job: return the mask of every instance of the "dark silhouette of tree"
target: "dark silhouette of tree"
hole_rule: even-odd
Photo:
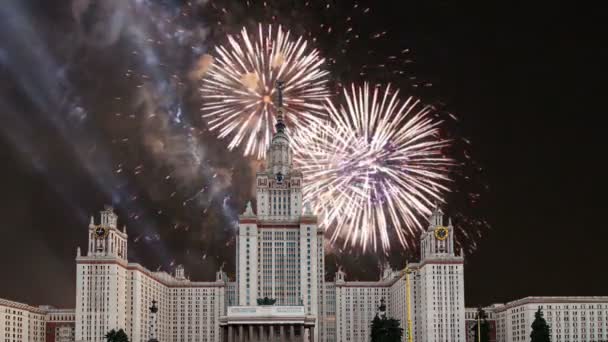
[[[535,314],[535,319],[531,326],[532,330],[530,337],[531,337],[531,342],[550,342],[550,330],[548,325],[545,319],[543,318],[542,307],[540,307]]]
[[[400,321],[395,319],[386,317],[386,307],[383,299],[379,308],[379,313],[377,313],[372,321],[371,330],[371,342],[401,342],[403,334],[403,330],[400,326]]]
[[[114,329],[110,330],[105,336],[107,342],[129,342],[128,336],[127,335],[122,328],[117,331]]]
[[[273,305],[276,303],[276,299],[272,299],[267,297],[265,297],[262,299],[258,298],[257,300],[257,304],[260,305]]]
[[[400,326],[399,320],[394,319],[385,317],[381,318],[376,315],[372,321],[371,338],[371,342],[401,342],[403,334],[403,330]]]
[[[381,336],[382,322],[378,315],[375,315],[374,319],[372,320],[371,331],[371,340],[372,342],[376,342],[381,341]]]
[[[403,330],[400,326],[400,324],[399,320],[393,318],[390,318],[386,320],[386,322],[385,326],[386,326],[385,342],[400,342],[402,338],[403,334]]]
[[[480,341],[481,342],[489,342],[490,340],[489,331],[490,333],[490,327],[487,321],[487,315],[484,310],[480,307],[477,312],[477,315],[475,323],[472,328],[474,331],[474,337],[475,335],[474,341],[476,342]],[[479,323],[479,329],[478,326],[478,321]]]

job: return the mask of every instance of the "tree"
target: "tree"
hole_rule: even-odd
[[[371,342],[401,342],[403,334],[403,330],[400,326],[399,320],[385,317],[381,318],[376,315],[372,321],[371,334]]]
[[[267,297],[262,298],[264,299],[258,298],[257,300],[257,304],[260,305],[273,305],[276,303],[276,299],[272,299]]]
[[[403,334],[403,330],[400,326],[400,321],[395,319],[386,317],[386,307],[384,303],[384,299],[382,299],[381,304],[379,308],[379,313],[376,314],[372,322],[371,329],[371,342],[400,342],[402,338]]]
[[[476,342],[480,341],[481,342],[489,342],[490,340],[489,331],[490,333],[490,327],[487,321],[487,315],[484,310],[480,307],[477,312],[477,318],[476,322],[471,329],[474,329],[474,337],[475,335],[474,341]],[[478,321],[479,323],[479,329],[478,326]]]
[[[381,337],[382,323],[381,319],[380,319],[377,314],[372,321],[371,330],[371,340],[372,342],[376,342],[381,341]]]
[[[403,330],[400,326],[400,324],[399,320],[392,318],[390,318],[386,320],[386,331],[385,338],[384,342],[400,342],[402,338],[403,334]]]
[[[114,329],[110,330],[105,336],[107,342],[129,342],[128,336],[127,335],[122,328],[117,331]]]
[[[548,325],[545,319],[543,318],[542,307],[539,307],[535,315],[535,319],[531,326],[532,330],[530,337],[531,337],[531,342],[550,342],[550,330]]]

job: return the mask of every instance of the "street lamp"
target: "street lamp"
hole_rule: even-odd
[[[407,342],[413,342],[412,326],[411,311],[411,294],[410,273],[413,273],[413,271],[406,263],[406,265],[403,271],[405,275],[406,289],[407,316]]]

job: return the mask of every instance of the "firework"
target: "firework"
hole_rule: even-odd
[[[217,131],[219,138],[231,137],[227,148],[233,149],[244,143],[244,154],[264,158],[268,146],[273,132],[276,108],[273,100],[277,80],[286,82],[283,92],[285,117],[290,127],[306,127],[314,123],[319,123],[323,117],[323,103],[329,94],[326,85],[328,72],[321,69],[326,60],[322,59],[317,50],[309,48],[306,40],[301,37],[294,39],[280,27],[264,26],[260,24],[256,35],[252,35],[244,28],[239,36],[228,36],[228,45],[216,47],[213,62],[203,78],[201,89],[204,102],[202,109],[202,117],[206,120],[211,131]]]
[[[321,219],[321,225],[332,230],[331,240],[344,239],[345,245],[353,247],[389,250],[394,235],[402,246],[410,247],[417,232],[426,227],[426,218],[435,204],[443,201],[443,196],[449,189],[449,171],[454,164],[452,159],[444,155],[443,151],[451,142],[439,136],[440,121],[433,118],[432,107],[422,105],[411,97],[402,102],[398,96],[398,91],[392,92],[390,87],[370,89],[369,84],[359,87],[354,86],[343,91],[344,103],[338,108],[330,101],[325,102],[330,124],[317,124],[306,130],[301,130],[294,134],[294,160],[305,176],[304,201],[311,204]]]

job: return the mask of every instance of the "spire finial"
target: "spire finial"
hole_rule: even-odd
[[[255,214],[253,212],[252,208],[251,201],[248,201],[246,207],[246,209],[243,215],[248,216],[254,216]]]
[[[283,91],[284,81],[277,81],[276,85],[277,91],[277,124],[275,125],[277,132],[283,132],[285,128],[283,113]]]

